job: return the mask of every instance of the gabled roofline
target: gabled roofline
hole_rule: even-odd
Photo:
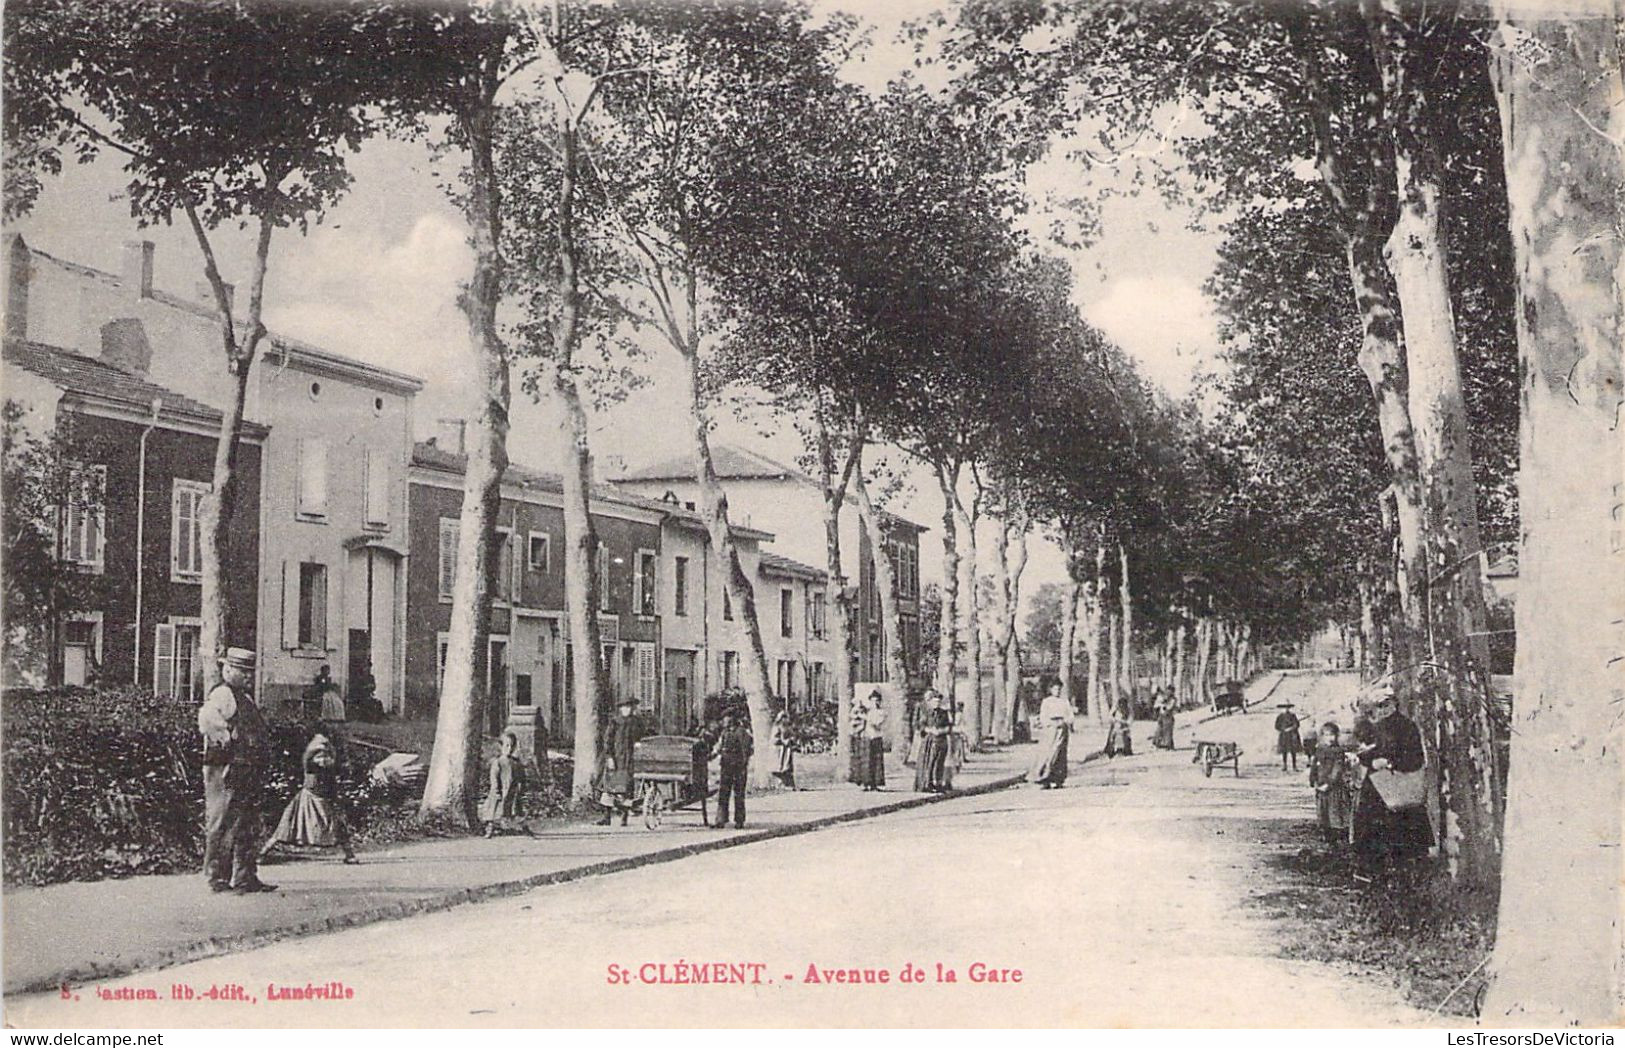
[[[288,363],[319,374],[358,381],[393,392],[409,394],[421,391],[425,382],[418,377],[341,355],[293,338],[270,332],[267,336],[272,346],[261,357],[269,356],[271,351],[280,351]],[[94,267],[60,258],[27,244],[20,234],[12,234],[12,246],[21,245],[31,258],[44,260],[66,270],[127,291],[126,282],[117,275]],[[218,323],[218,312],[212,307],[194,302],[167,291],[154,288],[148,300],[210,322]]]

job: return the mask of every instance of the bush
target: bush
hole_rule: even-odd
[[[41,885],[65,881],[200,870],[203,848],[203,774],[195,705],[134,690],[65,689],[7,691],[0,713],[3,717],[3,798],[0,813],[5,883]],[[341,800],[358,843],[383,843],[452,830],[417,821],[415,801],[368,779],[374,754],[359,746],[342,746],[338,772]],[[262,805],[263,830],[269,835],[284,807],[302,785],[302,754],[314,729],[303,723],[271,718],[271,760]]]
[[[825,703],[793,709],[791,713],[790,729],[798,753],[824,753],[833,749],[837,734],[836,705]]]

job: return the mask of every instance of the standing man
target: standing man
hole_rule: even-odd
[[[716,827],[723,828],[727,824],[730,796],[733,801],[733,824],[736,829],[743,828],[746,816],[745,795],[748,768],[753,755],[754,743],[750,729],[743,725],[738,709],[731,709],[725,714],[724,727],[715,748],[720,764]]]
[[[222,682],[211,690],[198,712],[198,727],[203,738],[206,829],[204,868],[212,892],[232,891],[240,895],[277,890],[257,878],[259,804],[270,750],[267,726],[253,698],[251,684],[256,657],[252,650],[230,647],[221,665]]]

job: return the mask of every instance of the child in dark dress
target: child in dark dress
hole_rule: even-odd
[[[484,835],[489,837],[508,832],[516,823],[519,831],[532,835],[522,819],[522,802],[525,785],[525,770],[523,762],[517,755],[518,741],[514,732],[510,731],[503,734],[500,754],[491,761],[489,768],[489,792],[482,806],[481,816],[485,824]]]
[[[1346,751],[1341,744],[1340,727],[1334,722],[1327,722],[1321,726],[1319,739],[1310,758],[1310,784],[1316,791],[1317,816],[1321,830],[1328,843],[1347,842],[1353,806],[1350,770]]]

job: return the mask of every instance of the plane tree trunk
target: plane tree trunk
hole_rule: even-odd
[[[906,716],[906,699],[908,683],[908,672],[903,648],[895,582],[895,569],[890,557],[887,529],[870,497],[865,479],[860,468],[854,471],[852,482],[862,520],[873,551],[875,582],[881,601],[883,641],[885,647],[887,680],[895,685],[898,696],[896,707],[888,712],[886,723],[894,751],[905,752],[909,741],[909,727]],[[942,643],[951,645],[951,631]],[[953,578],[945,566],[945,578]]]
[[[831,668],[831,680],[836,696],[836,768],[846,768],[851,746],[851,714],[854,686],[852,669],[850,627],[852,609],[846,591],[840,532],[841,515],[854,470],[860,467],[865,435],[861,419],[854,420],[852,443],[846,452],[844,464],[837,465],[837,455],[823,404],[819,402],[816,413],[817,430],[816,434],[825,539],[826,567],[829,582],[826,597],[827,624],[835,663]]]
[[[1500,30],[1490,55],[1502,122],[1508,194],[1518,282],[1517,315],[1522,381],[1519,492],[1523,530],[1518,601],[1514,718],[1498,928],[1483,1019],[1513,1026],[1603,1025],[1618,1022],[1625,1004],[1622,928],[1622,724],[1625,684],[1620,486],[1625,463],[1620,427],[1625,338],[1625,252],[1620,235],[1625,185],[1625,114],[1617,4],[1532,15],[1530,6],[1498,0]]]
[[[960,560],[963,596],[960,602],[963,608],[962,624],[967,672],[969,679],[965,729],[971,749],[979,749],[986,732],[981,681],[981,645],[978,600],[977,530],[980,498],[979,493],[968,512],[955,489],[951,503],[965,551]]]
[[[234,636],[224,570],[230,547],[230,528],[239,494],[238,452],[252,367],[266,332],[262,322],[263,296],[273,224],[269,217],[260,217],[251,272],[248,312],[240,334],[232,314],[232,300],[216,261],[212,243],[195,207],[187,206],[188,218],[205,260],[205,275],[215,299],[222,351],[232,383],[232,399],[224,408],[213,460],[210,491],[203,498],[201,508],[199,657],[202,661],[206,687],[219,681],[219,662]]]
[[[1384,251],[1401,307],[1409,383],[1408,402],[1422,495],[1426,579],[1422,580],[1427,660],[1433,671],[1417,682],[1426,697],[1416,706],[1424,736],[1436,744],[1442,851],[1451,875],[1464,886],[1492,886],[1499,872],[1501,796],[1490,734],[1487,617],[1479,568],[1481,548],[1468,429],[1441,222],[1442,166],[1431,141],[1427,87],[1411,68],[1421,61],[1398,0],[1361,0],[1382,80],[1398,198],[1397,217]]]
[[[494,547],[502,477],[507,467],[506,441],[509,427],[510,387],[507,353],[497,329],[496,313],[501,294],[502,271],[500,223],[501,199],[493,164],[494,76],[479,86],[480,97],[456,117],[470,154],[467,214],[474,253],[474,273],[463,295],[479,401],[468,422],[468,442],[451,619],[433,751],[420,812],[451,817],[470,827],[478,824],[475,809],[483,708],[488,684],[483,670],[496,561]]]

